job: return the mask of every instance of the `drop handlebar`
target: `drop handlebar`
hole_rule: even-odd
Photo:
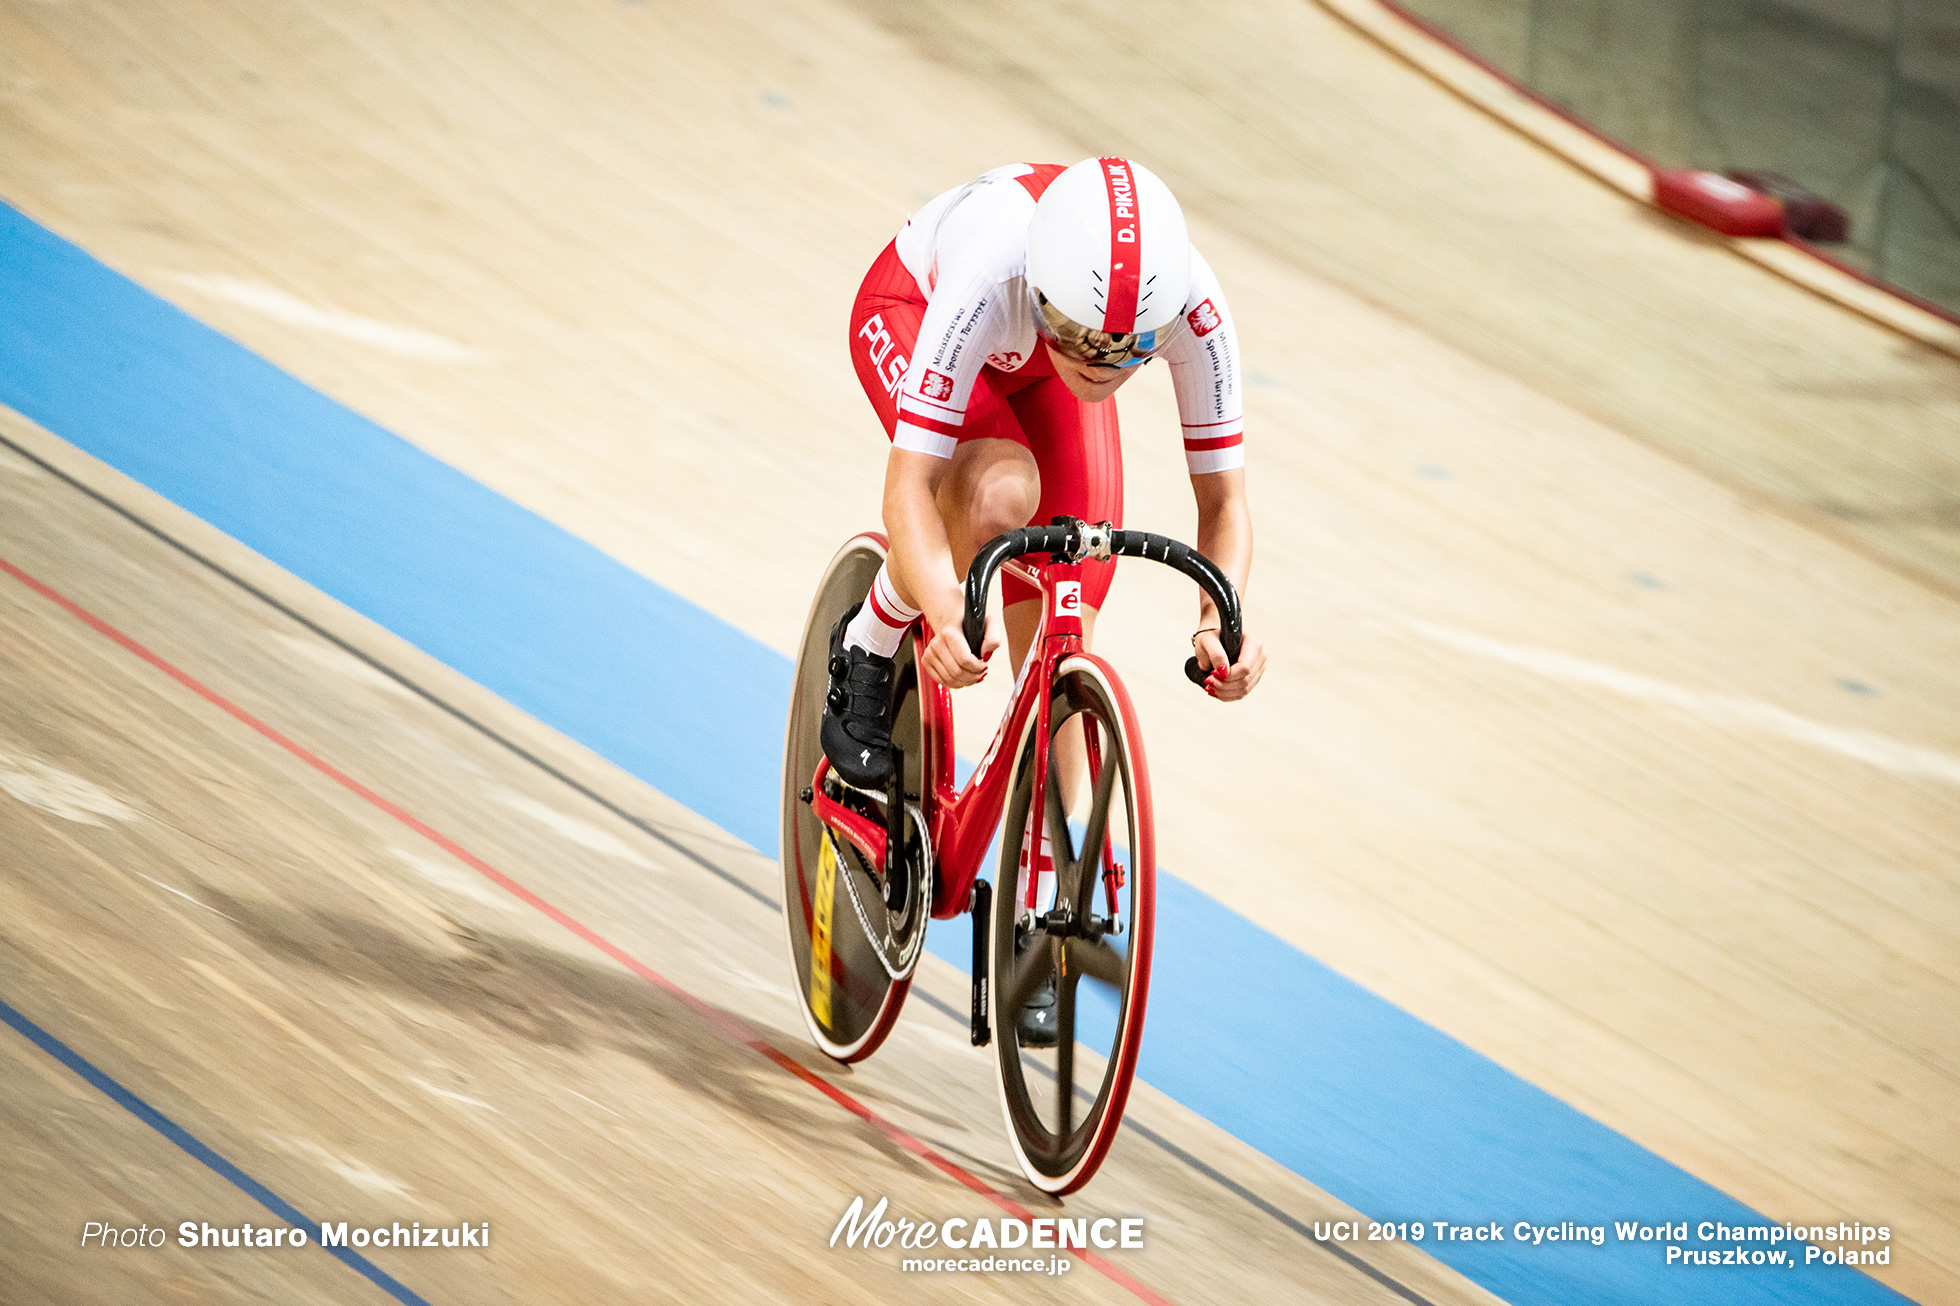
[[[1031,554],[1046,553],[1056,562],[1107,561],[1117,556],[1136,557],[1166,565],[1190,578],[1211,597],[1221,619],[1220,641],[1230,662],[1237,662],[1243,640],[1242,617],[1237,590],[1218,566],[1192,547],[1159,534],[1111,527],[1110,523],[1090,524],[1074,518],[1059,517],[1049,526],[1028,526],[1006,532],[981,546],[967,572],[963,632],[974,654],[978,657],[984,640],[986,602],[994,577],[1004,562]],[[1208,676],[1194,657],[1186,660],[1185,673],[1195,684],[1202,685]]]

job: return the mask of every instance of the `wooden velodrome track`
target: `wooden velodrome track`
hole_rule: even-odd
[[[844,534],[874,520],[884,448],[844,357],[843,312],[867,262],[920,200],[997,162],[1133,151],[1177,189],[1245,332],[1259,561],[1248,609],[1274,660],[1255,703],[1221,711],[1176,677],[1190,599],[1171,579],[1130,568],[1101,627],[1150,730],[1164,862],[1284,939],[1774,1219],[1862,1218],[1899,1232],[1885,1281],[1925,1303],[1960,1295],[1960,545],[1960,370],[1640,209],[1491,123],[1301,0],[1134,7],[1120,32],[1077,5],[91,4],[0,6],[0,198],[303,379],[781,651],[792,647],[817,567]],[[987,1204],[423,839],[19,582],[2,581],[0,994],[309,1213],[427,1210],[516,1230],[480,1259],[373,1258],[434,1300],[1128,1298],[1088,1268],[1061,1282],[916,1275],[818,1250],[852,1193],[971,1216]],[[0,451],[0,555],[430,824],[682,987],[807,1060],[766,914],[733,906],[773,865],[12,415],[4,433],[410,673],[605,794],[658,814],[725,870],[716,880],[26,461]],[[21,1041],[1,1057],[0,1299],[19,1301],[349,1299],[350,1271],[315,1254],[274,1262],[73,1250],[81,1222],[182,1212],[235,1222],[261,1209]],[[1132,1114],[1169,1147],[1129,1140],[1078,1205],[1160,1217],[1152,1247],[1120,1264],[1171,1300],[1399,1300],[1383,1278],[1437,1303],[1489,1297],[1417,1251],[1370,1252],[1370,1279],[1177,1158],[1191,1155],[1297,1219],[1330,1218],[1331,1199],[1172,1102],[1146,1091]],[[833,1082],[1016,1202],[985,1061],[924,1005],[871,1066]],[[1130,522],[1189,535],[1166,377],[1145,374],[1124,394]],[[931,961],[923,988],[957,1010],[961,980]],[[977,739],[997,699],[961,703]]]

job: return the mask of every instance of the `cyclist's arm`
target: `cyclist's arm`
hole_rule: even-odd
[[[1222,472],[1193,475],[1191,481],[1198,508],[1198,550],[1220,567],[1242,595],[1246,587],[1253,555],[1253,531],[1243,468]],[[1211,597],[1202,595],[1200,606],[1200,624],[1215,627],[1221,622]]]
[[[1162,352],[1173,376],[1188,471],[1194,476],[1242,467],[1244,462],[1242,393],[1236,329],[1225,296],[1209,266],[1194,248],[1191,258],[1191,285],[1184,311],[1184,323]]]
[[[956,689],[975,682],[985,673],[986,663],[973,655],[962,634],[965,607],[964,591],[956,570],[947,533],[937,503],[938,490],[951,467],[950,458],[894,447],[889,456],[884,490],[883,515],[890,543],[888,561],[902,598],[922,610],[936,637],[925,653],[927,668],[940,682]]]
[[[1253,530],[1242,467],[1226,471],[1192,475],[1191,480],[1198,508],[1198,549],[1225,572],[1244,599],[1253,555]],[[1206,687],[1214,696],[1228,702],[1243,698],[1258,682],[1264,671],[1265,653],[1259,639],[1247,629],[1239,658],[1224,676],[1215,675]],[[1226,662],[1222,645],[1214,633],[1200,633],[1193,644],[1202,667],[1215,671]],[[1210,596],[1201,596],[1198,631],[1216,632],[1221,620]]]
[[[1221,567],[1243,595],[1248,580],[1253,551],[1253,534],[1244,476],[1243,416],[1236,335],[1227,300],[1206,261],[1193,249],[1191,288],[1185,311],[1185,328],[1165,351],[1173,376],[1183,431],[1185,454],[1199,513],[1198,549]],[[1248,694],[1262,676],[1266,657],[1258,638],[1248,633],[1237,661],[1223,675],[1215,675],[1206,688],[1220,699],[1235,700]],[[1226,664],[1223,648],[1213,633],[1221,621],[1209,597],[1202,598],[1195,649],[1202,667],[1215,671]]]
[[[953,689],[974,683],[985,673],[984,659],[975,657],[962,638],[964,596],[936,498],[958,445],[969,397],[1002,326],[1001,301],[1006,289],[984,265],[959,260],[942,267],[900,389],[898,419],[885,479],[884,517],[891,544],[889,563],[903,599],[922,610],[936,635],[922,656],[929,672]]]

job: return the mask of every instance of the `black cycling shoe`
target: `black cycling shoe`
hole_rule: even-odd
[[[884,788],[892,770],[892,751],[894,660],[864,650],[844,647],[844,631],[863,605],[859,604],[846,611],[831,632],[828,689],[820,733],[823,749],[834,770],[847,783],[858,788],[877,790]]]
[[[1038,989],[1018,1015],[1017,1026],[1019,1046],[1026,1048],[1052,1048],[1057,1044],[1058,1012],[1056,982],[1052,975]]]

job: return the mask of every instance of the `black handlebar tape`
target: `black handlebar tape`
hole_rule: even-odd
[[[1217,565],[1198,551],[1178,541],[1148,532],[1116,529],[1111,532],[1112,555],[1137,557],[1167,565],[1194,580],[1212,599],[1221,620],[1219,638],[1230,663],[1236,663],[1243,644],[1242,616],[1237,590]],[[965,584],[964,634],[974,655],[978,658],[984,641],[986,600],[995,574],[1006,561],[1032,553],[1069,554],[1076,546],[1074,524],[1023,527],[1006,532],[983,546],[969,566]],[[1185,663],[1186,676],[1201,686],[1208,677],[1193,657]]]
[[[1242,614],[1236,589],[1218,566],[1201,553],[1178,541],[1146,532],[1120,530],[1113,532],[1113,552],[1123,556],[1138,556],[1170,566],[1195,581],[1212,599],[1220,617],[1219,639],[1230,664],[1236,663],[1243,645]],[[1195,684],[1203,687],[1209,675],[1192,656],[1185,663],[1185,675]]]
[[[965,584],[965,610],[963,632],[975,657],[979,657],[984,643],[986,601],[995,574],[1005,562],[1034,552],[1066,553],[1070,549],[1072,529],[1066,526],[1028,526],[1006,532],[984,545],[969,566]]]

